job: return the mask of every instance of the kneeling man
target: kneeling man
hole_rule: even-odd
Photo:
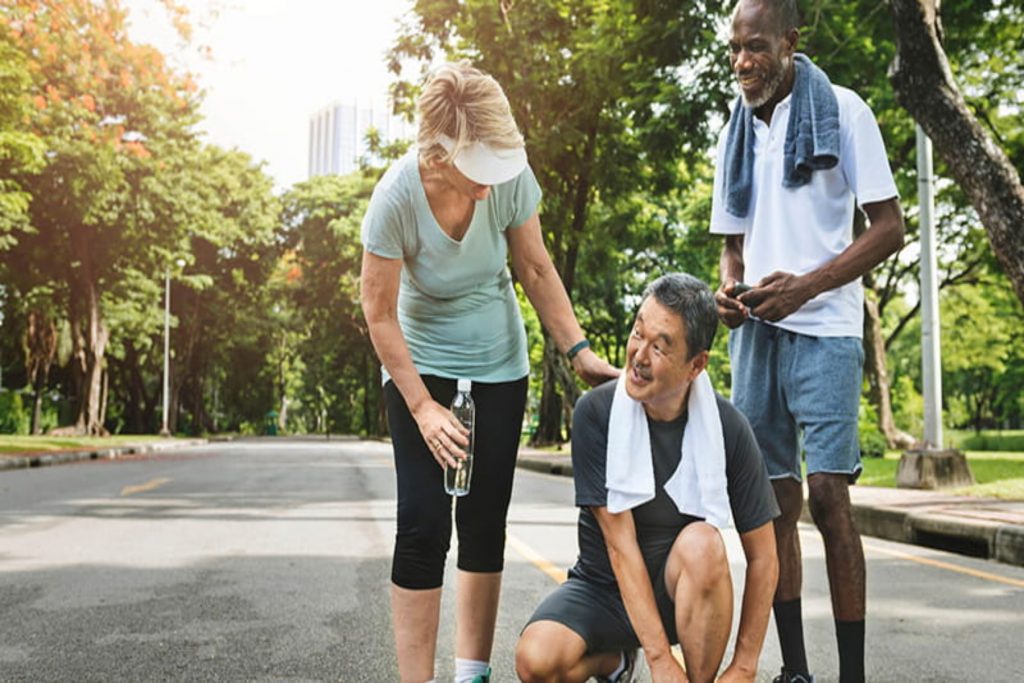
[[[713,294],[703,282],[686,274],[669,274],[648,286],[628,342],[626,371],[617,379],[589,392],[578,401],[573,418],[572,453],[580,553],[567,581],[541,603],[523,632],[516,650],[516,671],[523,681],[585,681],[590,677],[620,683],[630,679],[638,645],[644,650],[655,682],[714,681],[731,632],[733,596],[727,553],[719,530],[735,522],[748,563],[735,653],[721,681],[753,681],[767,626],[778,570],[772,521],[779,513],[765,467],[748,422],[728,401],[715,394],[705,371],[718,320]],[[685,673],[669,649],[680,642],[686,667]]]

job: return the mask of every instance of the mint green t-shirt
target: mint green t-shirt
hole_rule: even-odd
[[[398,321],[419,373],[485,382],[511,381],[527,376],[529,367],[524,326],[507,262],[508,245],[505,230],[520,226],[536,212],[542,192],[529,166],[518,177],[492,188],[488,198],[477,203],[468,230],[460,242],[453,239],[440,228],[429,206],[419,171],[417,150],[413,148],[390,167],[376,186],[362,223],[361,238],[364,248],[379,257],[403,260],[398,301]]]

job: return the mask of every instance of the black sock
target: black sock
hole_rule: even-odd
[[[783,667],[787,672],[808,674],[808,669],[802,627],[802,619],[801,598],[793,600],[773,603],[773,610],[783,658]]]
[[[863,683],[865,679],[864,663],[865,641],[865,620],[855,621],[845,621],[835,620],[839,654],[840,683]]]

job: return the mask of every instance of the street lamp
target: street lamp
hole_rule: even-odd
[[[919,216],[921,252],[920,259],[922,346],[922,372],[924,408],[924,446],[903,452],[898,466],[895,483],[899,487],[932,489],[945,487],[973,485],[975,481],[966,457],[961,451],[954,449],[943,449],[940,326],[935,229],[934,224],[934,180],[931,142],[919,124],[916,130],[918,183],[920,211]]]
[[[168,426],[169,398],[169,333],[170,311],[170,270],[168,267],[165,271],[165,305],[164,328],[164,351],[163,374],[163,397],[162,426],[159,432],[160,436],[169,437],[170,433]],[[178,258],[175,263],[180,270],[185,266],[185,259]]]

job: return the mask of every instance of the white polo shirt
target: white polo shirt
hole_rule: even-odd
[[[846,88],[833,85],[839,107],[840,137],[839,162],[833,169],[815,171],[809,183],[795,189],[782,186],[784,145],[792,100],[787,97],[775,107],[770,126],[754,116],[755,155],[750,209],[746,218],[739,218],[727,212],[723,192],[727,125],[719,136],[710,229],[713,234],[744,234],[744,282],[753,285],[775,270],[805,275],[837,257],[851,244],[854,203],[862,205],[898,197],[879,128],[871,110],[857,94]],[[859,279],[813,298],[796,312],[772,324],[797,333],[821,337],[838,336],[861,337],[863,321],[863,287]]]

